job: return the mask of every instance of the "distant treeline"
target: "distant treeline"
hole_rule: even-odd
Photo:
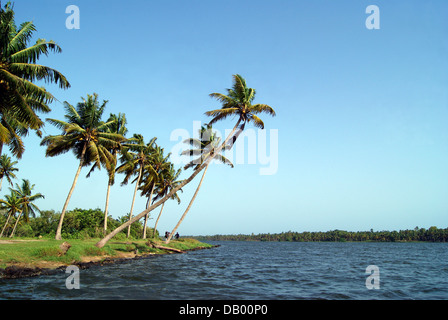
[[[194,237],[199,240],[234,241],[281,241],[304,242],[335,242],[358,241],[386,242],[407,241],[443,242],[448,242],[448,228],[444,229],[440,229],[433,226],[428,229],[415,227],[413,230],[387,231],[360,231],[356,232],[337,230],[322,232],[294,232],[290,231],[274,234],[267,233],[255,235],[254,234],[248,235],[239,234],[237,235],[222,235],[202,236]]]

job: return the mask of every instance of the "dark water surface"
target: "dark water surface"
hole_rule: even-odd
[[[209,242],[222,245],[215,249],[195,251],[183,254],[160,255],[132,261],[80,270],[80,289],[67,290],[66,281],[69,274],[63,273],[24,279],[0,279],[0,299],[191,299],[198,300],[221,299],[239,300],[254,299],[272,300],[311,299],[400,299],[448,299],[448,243],[340,243],[238,242]],[[376,265],[379,270],[380,289],[366,289],[366,268],[370,265]]]

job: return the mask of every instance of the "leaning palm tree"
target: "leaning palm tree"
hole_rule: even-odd
[[[24,151],[23,141],[19,137],[27,134],[29,129],[34,130],[39,134],[44,123],[35,112],[47,113],[51,110],[48,105],[55,100],[54,96],[43,87],[36,85],[35,81],[43,80],[48,83],[58,83],[61,88],[65,89],[71,86],[63,74],[52,68],[36,63],[42,55],[48,56],[50,52],[60,53],[61,49],[58,44],[51,40],[38,39],[34,45],[28,46],[37,27],[31,22],[24,22],[17,28],[14,18],[15,13],[12,6],[9,2],[2,8],[0,4],[0,155],[4,144],[9,145],[13,155],[20,159]]]
[[[182,171],[180,168],[176,171],[173,164],[170,164],[169,168],[161,173],[159,182],[156,187],[153,202],[159,199],[161,199],[166,195],[173,189],[177,187],[183,181],[178,179]],[[163,211],[165,202],[163,203],[155,224],[153,231],[153,236],[154,238],[158,223]],[[174,193],[170,199],[176,200],[179,205],[181,201],[177,193]],[[182,189],[178,190],[182,192]]]
[[[5,224],[0,234],[0,238],[3,237],[5,231],[8,225],[10,218],[14,216],[16,213],[20,213],[22,209],[21,210],[22,199],[18,197],[16,193],[12,191],[10,195],[5,195],[5,200],[1,199],[0,200],[0,209],[5,209],[8,214]]]
[[[222,103],[222,108],[206,112],[205,115],[212,117],[212,120],[208,123],[211,125],[219,121],[226,119],[227,117],[234,116],[238,117],[237,126],[240,126],[240,130],[233,138],[235,141],[237,137],[244,129],[246,123],[253,123],[255,127],[264,129],[264,123],[256,114],[265,113],[272,116],[277,115],[271,106],[264,104],[252,104],[256,93],[255,89],[247,87],[245,79],[238,74],[233,76],[234,81],[232,89],[227,89],[227,95],[219,93],[213,93],[209,96],[216,99]]]
[[[46,198],[40,193],[32,194],[35,185],[31,185],[30,180],[23,179],[22,186],[16,184],[16,189],[11,189],[10,187],[12,193],[15,193],[17,197],[21,200],[20,206],[20,210],[19,215],[16,221],[12,231],[9,237],[13,237],[19,221],[23,214],[25,222],[29,222],[30,215],[35,218],[35,213],[38,212],[40,213],[40,210],[33,202],[39,199]]]
[[[231,161],[221,154],[216,155],[214,154],[219,147],[221,139],[217,137],[217,133],[213,131],[211,124],[207,124],[206,126],[202,126],[199,132],[200,139],[189,138],[183,142],[195,147],[194,149],[189,149],[182,152],[181,155],[199,156],[199,157],[189,162],[184,168],[186,170],[189,168],[199,168],[207,158],[212,157],[221,162],[227,164],[233,168],[233,165]],[[189,211],[199,191],[210,163],[209,161],[205,168],[197,188],[189,204],[178,222],[166,240],[166,243],[170,243],[171,239]],[[229,145],[223,148],[229,149]]]
[[[0,191],[2,187],[3,178],[6,178],[8,182],[9,182],[11,186],[13,185],[12,178],[16,178],[14,172],[20,170],[14,166],[19,162],[15,161],[11,161],[13,160],[8,156],[4,154],[0,156]]]
[[[117,160],[117,154],[122,150],[122,144],[115,145],[110,151],[112,154],[114,163],[110,167],[110,171],[108,171],[108,184],[106,196],[106,201],[104,215],[104,227],[103,231],[105,235],[107,231],[108,212],[110,191],[111,187],[115,181],[115,176]],[[125,114],[120,113],[117,115],[112,113],[107,121],[111,123],[110,127],[106,130],[110,133],[118,134],[124,137],[126,135],[127,131],[126,125],[127,121],[126,122]]]
[[[121,165],[116,170],[117,173],[124,173],[125,177],[121,185],[126,185],[131,177],[136,175],[135,182],[135,187],[129,215],[129,221],[132,217],[133,209],[138,188],[139,188],[145,166],[148,164],[154,151],[154,145],[157,138],[153,138],[146,144],[142,135],[138,134],[134,134],[132,138],[128,139],[123,146],[122,155],[120,158]],[[127,238],[130,238],[130,224],[127,231]]]
[[[115,164],[114,158],[109,150],[119,145],[124,139],[123,135],[107,132],[112,122],[102,122],[101,118],[106,106],[107,100],[100,105],[98,99],[98,95],[94,93],[93,95],[87,95],[87,99],[82,98],[82,102],[78,103],[76,108],[71,105],[67,102],[64,103],[66,113],[65,117],[67,121],[52,119],[47,119],[48,122],[63,130],[63,133],[59,135],[52,135],[45,137],[40,144],[47,147],[46,152],[46,157],[53,157],[67,152],[72,150],[75,156],[79,161],[79,165],[76,174],[62,210],[58,226],[56,232],[55,240],[61,240],[61,235],[62,225],[67,207],[77,182],[81,169],[85,166],[93,165],[91,171],[95,168],[100,169],[103,164],[109,172]]]
[[[255,90],[247,87],[245,80],[239,75],[233,75],[234,82],[232,89],[228,89],[228,95],[213,93],[210,96],[217,99],[223,104],[222,108],[206,112],[206,115],[213,117],[211,124],[224,119],[232,115],[238,117],[237,123],[223,143],[217,148],[214,154],[203,160],[203,162],[191,175],[175,188],[169,192],[166,196],[155,203],[127,222],[118,227],[97,243],[96,246],[101,248],[113,237],[122,230],[131,224],[137,221],[145,215],[167,201],[170,197],[184,186],[190,182],[220,153],[223,148],[227,146],[231,148],[247,122],[253,122],[257,127],[264,128],[264,124],[257,114],[264,113],[275,116],[273,108],[265,104],[252,104],[255,96]]]

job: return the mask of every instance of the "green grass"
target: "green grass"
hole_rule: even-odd
[[[0,242],[0,268],[4,268],[10,265],[17,264],[25,264],[30,266],[37,265],[43,262],[58,263],[68,265],[80,261],[84,257],[104,256],[105,257],[117,257],[120,253],[133,252],[138,252],[138,254],[154,253],[160,254],[166,251],[146,246],[147,240],[116,241],[112,240],[100,249],[95,246],[99,239],[79,240],[65,240],[72,246],[65,255],[61,255],[61,251],[59,247],[64,241],[44,239],[29,239],[15,238],[12,240],[21,240],[17,242],[5,244]],[[158,244],[182,250],[194,249],[200,247],[210,247],[212,246],[194,239],[180,239],[172,241],[167,245],[162,241],[156,241]],[[32,241],[22,241],[24,240],[34,240]],[[4,238],[0,240],[8,240]]]
[[[214,246],[206,243],[203,243],[195,239],[185,238],[186,239],[182,239],[171,241],[168,245],[162,244],[162,245],[170,247],[181,250],[189,250],[197,248],[210,248]]]

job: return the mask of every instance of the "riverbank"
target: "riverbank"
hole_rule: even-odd
[[[45,239],[26,239],[0,240],[0,278],[7,279],[29,277],[54,273],[64,271],[67,266],[72,265],[76,265],[81,269],[85,269],[95,265],[102,265],[121,262],[131,259],[138,259],[151,255],[164,254],[183,253],[188,251],[212,248],[215,246],[192,239],[186,238],[171,241],[168,245],[161,240],[152,239],[148,240],[111,241],[104,247],[100,249],[94,246],[98,239],[80,240],[71,240],[61,241]]]

